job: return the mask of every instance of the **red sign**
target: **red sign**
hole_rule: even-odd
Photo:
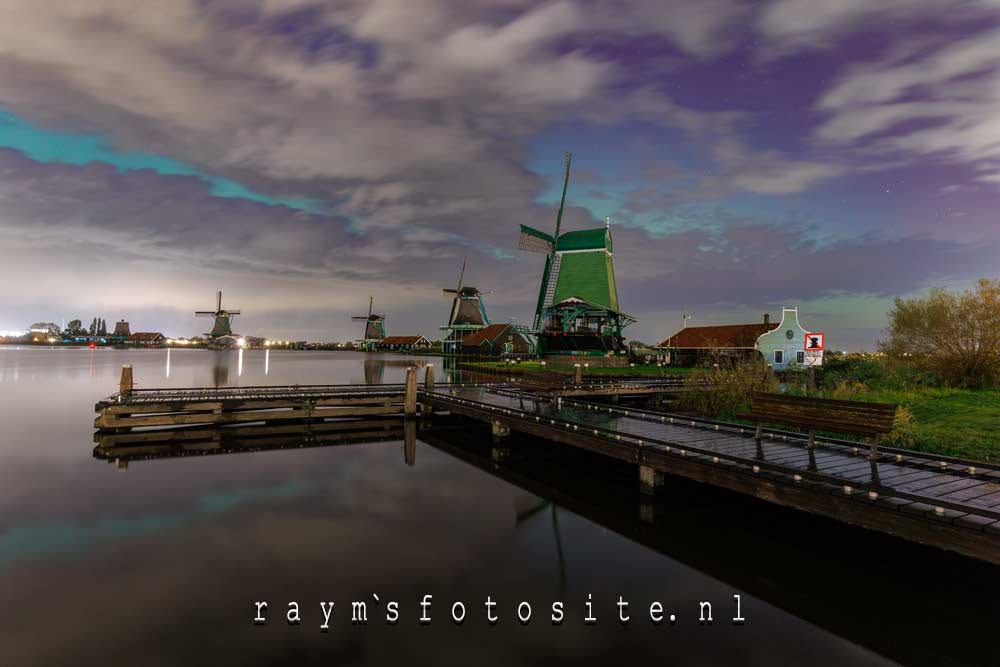
[[[804,349],[807,351],[824,351],[825,334],[821,332],[815,333],[805,333],[805,344]]]

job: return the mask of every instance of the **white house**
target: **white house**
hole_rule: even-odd
[[[797,367],[822,366],[823,334],[815,334],[809,337],[809,348],[807,352],[807,334],[813,333],[802,327],[798,320],[797,308],[783,308],[781,321],[776,328],[762,334],[758,337],[755,347],[762,355],[766,364],[777,370]]]

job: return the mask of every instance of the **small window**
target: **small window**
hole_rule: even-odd
[[[783,364],[783,350],[774,350],[774,364]]]
[[[796,352],[796,362],[801,365],[804,364],[804,351],[801,350]]]

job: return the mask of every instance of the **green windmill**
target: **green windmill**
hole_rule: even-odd
[[[625,348],[621,331],[637,319],[620,311],[612,258],[613,248],[609,217],[604,227],[560,232],[568,186],[572,153],[566,153],[564,181],[554,234],[550,235],[528,226],[520,225],[519,249],[546,255],[532,328],[538,337],[541,355],[602,356],[624,352]]]

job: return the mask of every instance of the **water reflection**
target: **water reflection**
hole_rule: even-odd
[[[761,664],[987,664],[998,595],[995,569],[674,479],[652,502],[637,492],[634,467],[541,442],[512,438],[498,457],[486,427],[436,417],[430,429],[392,419],[359,423],[184,430],[163,435],[122,434],[114,441],[92,443],[93,403],[116,391],[121,364],[133,364],[137,387],[323,383],[401,382],[407,366],[435,363],[441,383],[459,377],[450,360],[333,352],[245,351],[242,377],[236,353],[173,349],[167,378],[162,350],[0,350],[0,606],[4,613],[0,665],[261,663],[341,659],[347,663],[492,664],[619,663],[628,660],[668,663]],[[701,599],[725,601],[742,591],[749,625],[703,627],[689,617]],[[350,601],[374,594],[401,602],[401,623],[387,627],[378,615],[365,627],[349,624]],[[677,627],[641,622],[650,599],[661,599],[683,615]],[[251,602],[270,599],[276,620],[261,629],[250,622]],[[319,600],[336,600],[340,616],[329,633],[319,633]],[[557,629],[547,622],[547,604],[565,599],[568,622]],[[620,594],[635,601],[633,624],[621,626],[614,604]],[[302,602],[303,625],[290,628],[280,617],[289,600]],[[470,619],[458,628],[446,616],[452,600],[466,601]],[[531,601],[539,621],[521,627],[514,614],[520,600]],[[500,624],[490,627],[481,616],[487,594],[499,601]],[[600,623],[584,626],[582,605],[589,593],[598,603]],[[418,600],[433,593],[434,624],[420,625]],[[129,466],[124,475],[94,457]]]
[[[539,564],[548,561],[555,580],[554,599],[564,600],[571,595],[573,560],[591,558],[581,543],[565,545],[560,517],[583,517],[693,570],[696,581],[719,580],[742,594],[747,610],[770,605],[893,660],[911,664],[985,664],[991,652],[977,637],[986,636],[995,620],[992,605],[1000,591],[992,567],[770,505],[675,478],[658,498],[637,493],[634,469],[626,464],[529,438],[514,438],[504,444],[501,456],[486,427],[470,429],[463,420],[437,417],[432,425],[392,418],[300,425],[178,430],[136,434],[100,434],[94,457],[111,462],[122,462],[313,447],[384,446],[403,440],[403,461],[413,468],[419,442],[528,493],[513,497],[513,531],[527,530],[536,540],[548,532],[549,554],[538,551]],[[873,568],[859,567],[858,553],[878,553],[884,565]],[[946,581],[920,575],[933,572],[965,572],[969,576]],[[838,650],[828,640],[816,640],[828,650]],[[811,662],[823,664],[826,658],[819,653]]]

